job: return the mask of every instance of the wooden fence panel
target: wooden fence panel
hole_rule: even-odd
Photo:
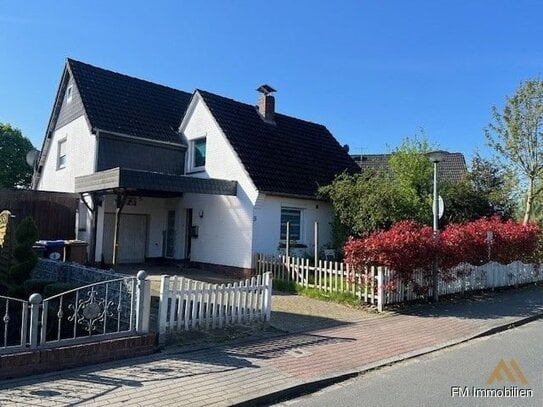
[[[68,240],[75,239],[75,228],[76,214],[79,204],[79,196],[75,194],[29,190],[22,190],[0,189],[0,211],[7,209],[15,216],[14,221],[15,228],[21,220],[28,216],[33,217],[38,229],[38,235],[40,240],[54,240],[59,239]]]
[[[251,323],[257,321],[269,321],[271,310],[271,298],[272,282],[271,271],[241,282],[225,284],[209,284],[185,278],[162,276],[159,311],[159,333],[163,334],[175,331],[200,329],[219,328],[238,323]],[[263,261],[265,257],[259,256],[258,260]]]

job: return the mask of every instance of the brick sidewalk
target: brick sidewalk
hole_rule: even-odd
[[[150,356],[57,373],[7,381],[0,384],[0,405],[37,405],[41,406],[66,405],[112,406],[123,405],[135,406],[162,405],[220,406],[236,404],[305,383],[361,370],[367,366],[398,357],[426,351],[464,340],[496,327],[510,324],[523,318],[543,312],[543,292],[540,287],[498,293],[488,298],[460,302],[410,308],[409,313],[342,324],[305,333],[300,333],[219,346],[188,352],[171,350]]]

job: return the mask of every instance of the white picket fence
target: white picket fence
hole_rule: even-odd
[[[518,261],[506,265],[494,262],[487,263],[479,266],[474,266],[467,263],[461,264],[450,270],[448,274],[448,278],[440,279],[439,284],[439,295],[457,294],[477,290],[517,286],[532,283],[537,283],[543,281],[543,270],[540,270],[541,264],[525,264]],[[420,299],[413,291],[411,285],[404,284],[387,269],[383,277],[384,284],[388,283],[389,287],[384,292],[384,304],[390,304]],[[429,275],[418,270],[414,275],[414,279],[418,284],[423,285],[428,282]],[[430,299],[433,294],[431,283],[427,295]]]
[[[363,271],[352,272],[348,264],[328,261],[319,261],[316,266],[310,264],[309,259],[272,255],[258,254],[256,258],[256,268],[258,273],[271,272],[274,279],[295,283],[306,288],[315,288],[323,292],[330,292],[347,293],[359,298],[361,302],[376,305],[379,311],[385,305],[433,297],[431,278],[429,272],[418,271],[414,272],[414,279],[417,284],[429,287],[424,295],[418,295],[413,288],[413,284],[407,284],[403,282],[390,270],[384,267],[366,267]],[[475,290],[515,286],[543,281],[543,272],[538,264],[525,264],[517,261],[507,265],[492,262],[479,266],[473,266],[469,264],[462,264],[449,271],[447,278],[439,279],[439,295],[462,293]]]
[[[270,272],[246,280],[227,284],[211,284],[176,276],[172,277],[164,275],[161,280],[159,307],[159,333],[163,334],[178,331],[221,328],[227,325],[251,323],[256,321],[269,322],[271,313],[272,276]]]
[[[381,310],[383,297],[379,297],[378,285],[379,279],[383,277],[386,269],[382,267],[367,267],[362,271],[352,272],[349,265],[345,263],[321,260],[316,265],[311,265],[309,259],[272,255],[256,254],[256,268],[258,275],[269,271],[275,279],[295,283],[306,288],[315,288],[323,292],[348,293],[366,303],[377,305]]]

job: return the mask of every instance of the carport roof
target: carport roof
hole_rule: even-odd
[[[75,178],[75,193],[82,193],[94,192],[111,193],[123,192],[144,196],[180,196],[184,193],[194,193],[220,195],[237,195],[237,182],[225,180],[208,178],[199,178],[182,175],[176,175],[122,168],[117,168],[101,171],[88,175]]]

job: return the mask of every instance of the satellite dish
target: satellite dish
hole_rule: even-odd
[[[29,151],[26,156],[26,161],[29,166],[33,168],[36,161],[39,156],[40,152],[39,150],[33,149]]]

